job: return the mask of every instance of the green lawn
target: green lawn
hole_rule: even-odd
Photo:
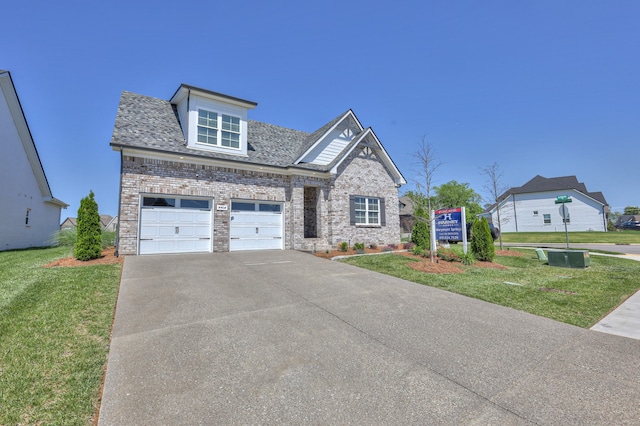
[[[586,328],[590,327],[637,290],[640,286],[637,278],[640,274],[640,262],[603,256],[590,256],[591,266],[586,269],[574,269],[551,267],[534,258],[534,251],[526,250],[519,250],[525,257],[496,257],[495,262],[509,267],[505,270],[465,267],[458,263],[466,272],[459,274],[431,274],[418,272],[408,267],[409,263],[420,259],[392,254],[345,258],[344,262],[418,283],[447,290],[453,292]]]
[[[571,244],[578,243],[602,243],[625,244],[640,244],[640,232],[631,230],[624,231],[604,232],[569,232],[569,240]],[[531,232],[503,233],[502,238],[503,242],[510,243],[536,243],[540,244],[549,243],[566,243],[566,235],[564,231],[562,232]]]
[[[120,278],[121,265],[102,265],[67,268],[42,268],[44,264],[71,254],[69,247],[0,252],[0,425],[48,424],[90,425],[98,403],[98,394],[109,347],[109,337]]]

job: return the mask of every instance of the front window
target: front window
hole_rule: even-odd
[[[210,111],[198,109],[197,142],[213,145],[238,149],[240,146],[240,118],[224,114],[220,114]]]
[[[379,199],[377,198],[355,197],[355,221],[356,225],[380,225],[380,216]]]
[[[549,214],[543,214],[544,224],[551,224],[551,215]]]

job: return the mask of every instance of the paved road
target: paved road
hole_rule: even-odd
[[[200,424],[468,424],[476,425],[637,424],[640,413],[640,341],[591,331],[335,262],[292,251],[271,251],[179,256],[126,257],[125,261],[100,415],[99,425]]]

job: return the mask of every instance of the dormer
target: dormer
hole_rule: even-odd
[[[233,155],[247,156],[247,130],[248,110],[256,107],[257,103],[199,88],[182,84],[173,96],[170,101],[176,107],[184,136],[189,148],[211,151]]]

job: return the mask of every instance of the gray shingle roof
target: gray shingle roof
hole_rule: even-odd
[[[562,190],[576,190],[598,201],[604,205],[608,205],[602,192],[588,192],[584,183],[578,181],[577,176],[567,176],[552,178],[548,178],[538,175],[522,186],[518,187],[513,187],[500,196],[499,199],[502,200],[512,194],[518,194],[544,192]]]
[[[295,167],[323,171],[330,170],[330,166],[321,166],[308,164],[292,165],[295,160],[344,115],[340,115],[313,133],[304,132],[248,119],[248,131],[247,135],[248,145],[247,157],[194,149],[187,147],[175,107],[168,101],[124,91],[122,94],[116,118],[111,142],[112,146],[134,148],[192,156],[221,159],[254,164],[281,167]]]

